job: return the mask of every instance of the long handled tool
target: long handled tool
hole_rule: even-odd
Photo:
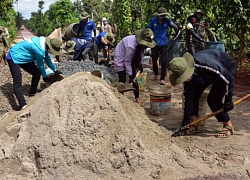
[[[174,38],[173,40],[168,47],[167,50],[168,52],[172,47],[173,45],[181,34],[182,32],[180,29],[177,34]]]
[[[133,83],[129,84],[124,83],[120,82],[116,82],[118,83],[111,83],[111,86],[116,87],[118,91],[118,92],[123,93],[129,91],[135,90],[135,89],[132,84]],[[140,74],[140,71],[137,71],[135,78],[134,77],[133,82],[135,82],[137,78]]]
[[[188,129],[189,127],[199,123],[207,119],[220,113],[224,111],[223,109],[220,109],[216,111],[207,115],[192,122],[186,125],[175,130],[173,134],[171,136],[175,137],[180,135],[179,134],[179,133]],[[250,94],[247,95],[240,99],[234,102],[234,105],[237,105],[243,101],[249,98],[250,96]]]
[[[133,78],[133,82],[135,82],[137,78],[140,74],[140,70],[138,70],[134,79]]]

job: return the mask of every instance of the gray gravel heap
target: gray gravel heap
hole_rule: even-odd
[[[92,61],[88,60],[81,61],[67,60],[69,61],[55,63],[57,67],[57,69],[61,71],[65,77],[69,76],[77,72],[91,72],[95,70],[100,70],[103,74],[103,75],[109,79],[118,79],[118,76],[113,67],[109,67],[105,65],[100,65],[96,64]]]

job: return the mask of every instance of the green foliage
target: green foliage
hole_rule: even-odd
[[[132,34],[132,30],[131,28],[132,24],[131,7],[131,2],[127,0],[114,0],[113,3],[112,13],[114,18],[115,24],[116,22],[117,31],[118,37],[117,35],[118,41],[123,37]]]
[[[1,0],[0,13],[0,26],[4,27],[3,28],[7,27],[9,32],[10,38],[8,39],[9,43],[11,43],[15,37],[17,32],[16,24],[16,20],[15,18],[16,14],[13,8],[13,0]]]
[[[41,10],[43,6],[41,6],[43,1],[39,1],[40,11],[33,13],[31,19],[26,24],[40,35],[47,35],[52,32],[55,28],[61,27],[64,30],[70,23],[79,22],[79,14],[83,11],[87,11],[96,24],[100,23],[102,17],[106,17],[111,24],[116,27],[117,37],[118,42],[124,37],[133,33],[137,29],[146,28],[151,18],[156,16],[156,13],[159,7],[165,7],[168,12],[168,16],[183,30],[185,30],[188,15],[194,13],[198,7],[203,11],[208,23],[208,27],[214,32],[218,41],[222,41],[225,43],[226,51],[232,54],[237,54],[237,61],[240,61],[245,55],[250,45],[250,37],[249,33],[250,25],[250,20],[249,16],[250,12],[250,1],[242,0],[206,0],[202,1],[190,0],[167,0],[114,0],[76,0],[73,3],[69,0],[58,0],[50,6],[49,10],[42,14]],[[170,39],[174,33],[172,29],[169,33]],[[9,18],[2,12],[3,19]],[[8,4],[11,0],[7,0],[3,2]],[[1,8],[6,8],[9,6],[7,5]],[[21,21],[17,18],[19,25]]]

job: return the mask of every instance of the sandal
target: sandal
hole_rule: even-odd
[[[194,125],[192,126],[191,126],[187,129],[179,133],[181,134],[178,135],[183,136],[188,136],[192,134],[197,133],[202,131],[201,127],[198,125]],[[193,130],[190,129],[193,128]]]
[[[165,85],[165,84],[164,80],[160,80],[159,84],[161,85]]]
[[[233,135],[233,128],[230,126],[223,126],[223,129],[226,129],[221,131],[216,135],[214,136],[217,138],[226,138],[232,135]]]
[[[142,102],[137,102],[142,108],[144,105],[144,103]]]

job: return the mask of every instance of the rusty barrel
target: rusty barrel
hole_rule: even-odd
[[[79,26],[79,24],[75,23],[73,23],[69,25],[66,29],[64,35],[65,40],[67,41],[71,39],[73,37],[77,37],[77,33]]]

